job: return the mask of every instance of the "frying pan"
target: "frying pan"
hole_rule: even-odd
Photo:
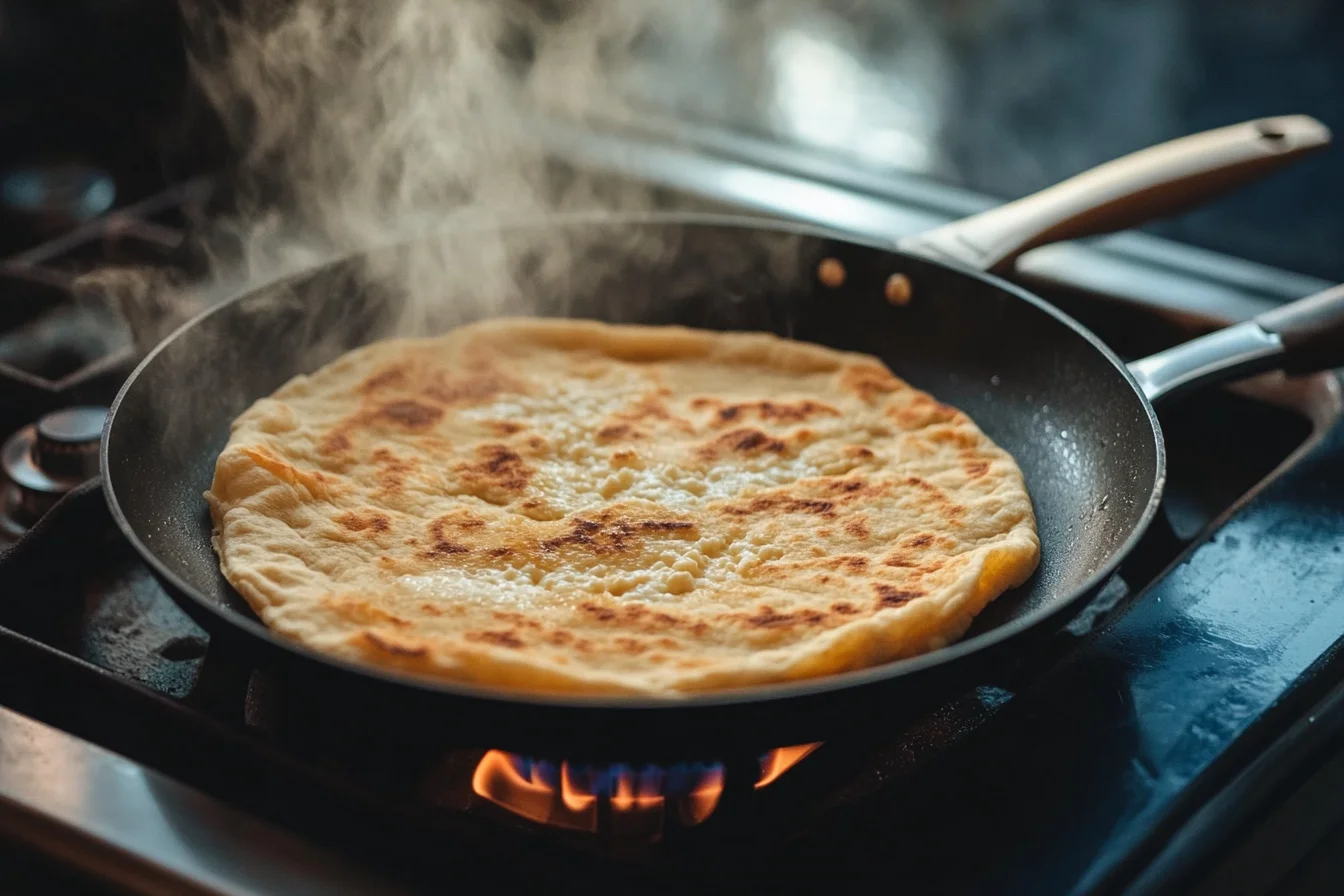
[[[184,325],[144,358],[111,407],[101,458],[105,494],[120,528],[175,599],[211,634],[212,643],[277,672],[313,706],[385,737],[423,736],[552,756],[698,756],[822,740],[851,725],[895,717],[981,677],[1008,649],[1025,650],[1033,637],[1056,630],[1103,585],[1155,515],[1166,474],[1162,434],[1151,402],[1176,392],[1276,367],[1297,373],[1344,363],[1344,291],[1304,300],[1126,367],[1095,335],[1033,294],[983,271],[1000,269],[1027,246],[1125,226],[1202,199],[1328,140],[1328,131],[1311,119],[1288,117],[1236,125],[1139,152],[1028,198],[890,247],[806,228],[730,218],[653,216],[572,220],[457,230],[352,256],[222,302]],[[1039,522],[1042,562],[1031,581],[993,602],[962,641],[926,655],[822,679],[676,698],[537,695],[426,679],[334,659],[278,637],[264,627],[219,573],[203,496],[235,415],[298,373],[310,371],[348,349],[397,330],[401,295],[376,275],[437,247],[503,258],[547,303],[539,313],[726,329],[764,330],[881,357],[900,377],[969,413],[1023,468]],[[536,246],[559,237],[580,277],[545,278]],[[894,273],[909,278],[912,299],[901,306],[885,299],[885,285]],[[467,307],[471,283],[443,283],[447,308]],[[843,284],[817,273],[828,258],[844,268]]]

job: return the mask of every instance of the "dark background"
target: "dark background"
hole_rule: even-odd
[[[1307,112],[1344,134],[1344,5],[1330,0],[1058,0],[790,1],[797,14],[777,21],[778,33],[759,34],[757,55],[738,47],[699,48],[694,59],[664,39],[655,77],[633,82],[630,94],[654,112],[716,123],[805,146],[865,168],[911,171],[1001,197],[1019,196],[1110,157],[1177,135],[1264,115]],[[120,204],[191,173],[228,168],[228,153],[217,132],[184,93],[186,72],[176,0],[0,0],[0,170],[37,160],[88,161],[115,172]],[[1333,149],[1249,190],[1151,230],[1173,238],[1321,277],[1344,280],[1344,150]],[[825,43],[866,73],[861,96],[833,126],[834,96],[820,100],[810,126],[793,127],[779,109],[779,87],[759,75],[788,33]],[[867,146],[860,128],[916,131],[924,157],[914,161]],[[806,59],[793,62],[803,85],[826,78]],[[12,252],[25,237],[6,233],[0,252]]]

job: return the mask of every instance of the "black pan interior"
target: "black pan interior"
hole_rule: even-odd
[[[445,236],[455,253],[505,259],[516,275],[508,288],[511,307],[621,321],[769,331],[881,357],[902,377],[965,411],[1017,459],[1027,476],[1042,539],[1042,563],[1036,576],[1023,588],[996,601],[967,637],[1060,608],[1119,552],[1142,521],[1160,471],[1160,437],[1150,411],[1112,357],[1072,322],[1010,287],[874,246],[858,245],[814,234],[725,223],[649,221],[569,224],[552,230],[544,249],[529,228]],[[376,256],[349,259],[221,306],[174,335],[144,365],[122,393],[107,435],[105,468],[114,502],[128,527],[164,570],[185,586],[186,600],[226,611],[227,620],[268,638],[246,606],[220,576],[201,493],[207,488],[231,420],[257,398],[356,345],[400,330],[405,293],[377,273],[414,265],[427,244],[382,250]],[[451,276],[433,315],[415,314],[415,328],[436,329],[480,314],[480,295]],[[883,297],[887,277],[902,272],[912,280],[913,298],[905,307]],[[818,282],[818,262],[835,257],[845,267],[845,283],[831,288]],[[557,252],[554,233],[565,234],[563,252]]]

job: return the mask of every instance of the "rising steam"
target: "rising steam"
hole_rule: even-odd
[[[424,333],[483,313],[553,311],[554,296],[581,293],[584,280],[602,275],[578,231],[540,227],[506,245],[484,234],[494,221],[541,221],[559,214],[644,211],[653,203],[649,187],[587,175],[549,156],[544,128],[599,117],[608,125],[627,117],[629,94],[667,95],[663,68],[641,66],[661,54],[688,78],[708,78],[699,95],[758,93],[759,64],[727,73],[708,73],[708,59],[758,57],[723,50],[747,47],[780,23],[817,10],[810,0],[296,0],[233,0],[221,4],[184,0],[182,6],[195,84],[225,130],[236,161],[229,180],[230,212],[211,223],[215,277],[236,284],[257,284],[341,256],[398,243],[404,248],[369,256],[360,273],[398,301],[400,333]],[[100,284],[121,298],[141,344],[151,344],[218,290],[183,292],[126,271],[103,271]],[[629,259],[670,252],[665,235],[605,230],[602,251]],[[471,237],[424,239],[425,234],[470,229]]]
[[[455,226],[473,229],[470,239],[420,239],[401,251],[375,256],[368,274],[399,293],[404,310],[401,331],[419,331],[484,311],[530,311],[546,293],[546,278],[576,276],[574,236],[539,228],[529,239],[528,284],[518,282],[516,245],[507,250],[478,231],[494,220],[539,220],[561,212],[637,210],[648,206],[647,190],[585,177],[549,158],[540,135],[545,122],[623,114],[619,70],[654,25],[684,29],[707,4],[694,2],[638,3],[560,3],[529,0],[298,0],[243,0],[228,17],[189,3],[184,11],[194,42],[195,79],[221,119],[239,156],[234,215],[216,224],[232,233],[245,279],[255,282],[335,256],[404,241]],[[628,252],[658,249],[631,245]]]

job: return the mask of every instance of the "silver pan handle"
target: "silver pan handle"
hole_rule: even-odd
[[[1029,196],[898,242],[900,250],[997,273],[1009,270],[1017,257],[1027,250],[1048,243],[1117,231],[1182,211],[1279,168],[1305,154],[1327,146],[1332,138],[1328,127],[1307,115],[1295,115],[1258,119],[1173,140],[1104,164]]]
[[[1344,366],[1344,284],[1261,314],[1255,319],[1223,329],[1127,365],[1149,400],[1153,402],[1199,387],[1237,379],[1277,368],[1291,374],[1303,374]]]

